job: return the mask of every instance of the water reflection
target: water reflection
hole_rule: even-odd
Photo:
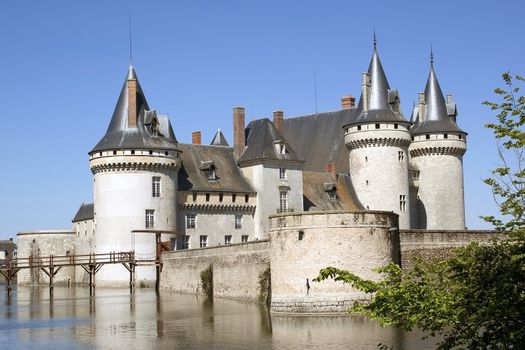
[[[88,288],[56,288],[51,297],[47,288],[29,287],[18,287],[9,297],[0,285],[0,344],[7,349],[46,348],[83,349],[284,349],[377,349],[377,343],[391,344],[395,349],[433,349],[432,342],[421,342],[419,334],[408,334],[392,328],[381,328],[374,322],[358,317],[306,317],[270,315],[263,305],[220,299],[211,302],[202,297],[161,291],[158,295],[151,289],[139,289],[132,296],[127,289],[97,289],[96,294],[90,297]]]

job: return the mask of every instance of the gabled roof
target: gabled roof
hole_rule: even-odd
[[[229,146],[229,145],[225,137],[220,129],[218,129],[216,133],[211,142],[211,145],[216,146]]]
[[[94,204],[92,203],[82,203],[75,216],[72,221],[73,223],[81,221],[90,220],[94,219]]]
[[[182,152],[182,166],[178,176],[178,190],[183,191],[234,192],[253,193],[254,191],[237,166],[233,154],[233,147],[219,147],[208,145],[184,144],[177,145]],[[216,179],[211,180],[207,178],[206,171],[212,168],[215,170]]]
[[[103,137],[91,151],[92,153],[103,150],[129,148],[145,149],[149,148],[172,149],[176,148],[176,141],[174,141],[174,135],[166,135],[168,138],[161,135],[157,136],[150,134],[145,125],[151,122],[152,115],[133,66],[130,65],[118,100],[106,133]],[[128,80],[136,80],[136,99],[137,119],[136,126],[128,126],[128,108],[129,104],[128,85]]]
[[[433,63],[431,63],[431,67],[425,90],[426,112],[424,118],[418,117],[417,122],[410,130],[412,135],[441,132],[448,133],[458,133],[467,134],[463,130],[459,128],[455,122],[449,117],[449,112],[441,89],[434,70]]]
[[[336,163],[337,172],[342,173],[349,173],[349,167],[348,153],[344,141],[344,133],[343,126],[348,124],[354,119],[356,112],[356,108],[322,113],[284,119],[283,126],[283,134],[296,153],[299,158],[305,161],[303,169],[306,171],[324,172],[326,164],[332,163]]]
[[[394,98],[398,97],[396,90],[391,90],[383,68],[375,45],[368,71],[370,82],[369,96],[368,100],[369,102],[366,109],[363,105],[363,96],[361,96],[359,103],[357,116],[353,124],[380,122],[395,122],[408,123],[400,112],[393,111],[391,105]]]
[[[268,118],[251,121],[246,128],[246,147],[238,160],[239,164],[251,161],[265,161],[269,160],[278,161],[286,161],[303,162],[298,156],[282,134],[277,130],[273,124]],[[285,153],[283,154],[277,151],[276,150],[276,144],[280,144],[285,146]]]
[[[313,210],[363,210],[364,208],[357,198],[357,196],[351,183],[349,175],[335,175],[331,173],[313,172],[303,171],[303,185],[304,207],[304,211]],[[336,199],[332,201],[329,197],[327,192],[335,190]]]

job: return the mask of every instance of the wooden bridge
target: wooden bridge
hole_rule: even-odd
[[[0,266],[0,274],[6,278],[7,282],[7,289],[8,293],[11,291],[13,280],[18,271],[25,269],[41,269],[49,278],[49,286],[51,293],[54,287],[54,278],[59,271],[64,267],[73,266],[81,266],[89,275],[89,281],[90,293],[95,289],[95,275],[104,265],[111,264],[122,264],[129,272],[130,280],[129,285],[132,292],[135,286],[135,272],[136,266],[156,266],[159,271],[161,266],[160,258],[160,254],[151,259],[136,259],[134,250],[125,252],[113,252],[102,254],[72,255],[58,256],[53,255],[24,258],[15,258],[9,261],[4,261]],[[158,277],[157,279],[156,287],[158,287]]]

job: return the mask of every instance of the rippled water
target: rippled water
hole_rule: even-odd
[[[345,316],[323,317],[271,316],[263,306],[255,304],[222,299],[211,302],[197,296],[162,291],[158,297],[153,289],[138,289],[133,297],[127,289],[97,289],[95,297],[90,297],[87,288],[55,288],[52,299],[46,287],[18,287],[9,298],[0,284],[0,348],[6,349],[207,349],[376,349],[380,342],[398,349],[433,349],[433,342],[419,340],[422,334],[408,334],[392,328],[381,328],[375,322],[358,317]]]

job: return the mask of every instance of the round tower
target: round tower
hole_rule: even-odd
[[[90,169],[94,175],[94,189],[95,253],[100,254],[114,252],[135,251],[137,259],[154,259],[156,252],[156,240],[154,233],[136,233],[132,234],[132,230],[153,230],[174,231],[176,227],[177,177],[180,166],[180,153],[170,123],[160,123],[155,111],[149,108],[132,65],[131,65],[109,126],[105,135],[89,154]],[[96,276],[96,285],[116,286],[129,284],[129,274],[121,264],[103,266]],[[154,265],[136,268],[136,281],[152,285],[156,278]],[[161,241],[168,241],[176,236],[172,234],[162,234]]]
[[[362,93],[355,119],[349,124],[345,126],[345,143],[350,152],[349,157],[350,176],[357,195],[364,207],[370,210],[393,211],[399,215],[399,228],[410,228],[410,206],[408,172],[408,147],[410,143],[409,123],[402,115],[400,109],[400,100],[397,90],[391,90],[382,66],[374,42],[374,50],[368,72],[363,73]]]
[[[446,103],[436,76],[431,57],[431,67],[424,94],[420,94],[418,113],[415,123],[411,129],[412,141],[409,148],[412,164],[419,172],[417,196],[417,228],[428,229],[438,229],[461,230],[465,229],[464,186],[463,179],[463,155],[466,151],[466,133],[456,125],[456,107],[450,95]]]

